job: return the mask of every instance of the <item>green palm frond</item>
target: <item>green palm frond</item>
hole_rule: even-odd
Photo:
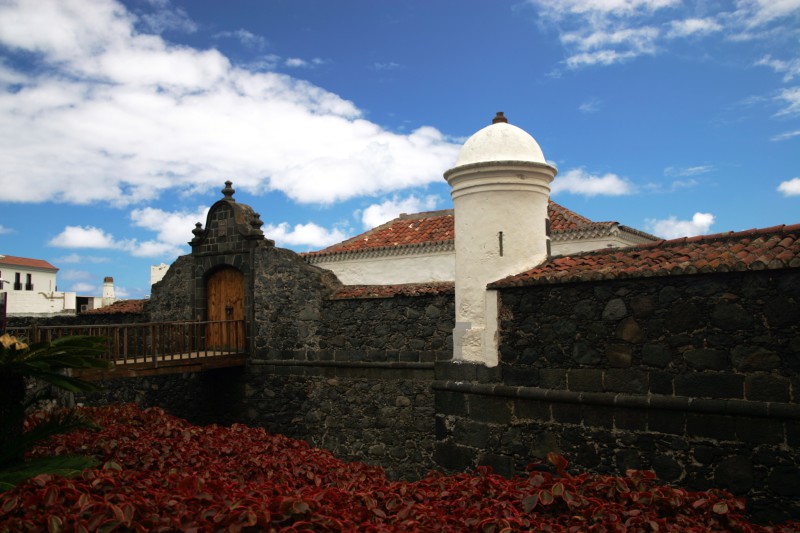
[[[62,371],[69,369],[110,368],[112,363],[99,358],[107,351],[108,340],[102,337],[90,336],[74,336],[28,345],[9,335],[2,335],[0,339],[0,467],[7,467],[22,462],[24,450],[39,441],[52,435],[91,426],[91,422],[73,411],[65,411],[36,426],[29,432],[22,433],[26,406],[25,395],[26,391],[25,380],[31,378],[43,381],[58,388],[73,392],[96,392],[104,389],[97,384],[67,375]]]
[[[42,441],[54,435],[68,433],[80,429],[99,429],[98,425],[84,415],[74,410],[60,410],[52,413],[49,417],[35,425],[32,429],[22,434],[19,438],[0,449],[0,464],[5,464],[29,450]],[[0,430],[7,431],[11,429],[8,425],[16,421],[7,419],[0,423]],[[24,419],[24,410],[20,409],[11,414]]]

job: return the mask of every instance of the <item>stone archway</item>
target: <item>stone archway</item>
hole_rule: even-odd
[[[234,267],[226,266],[213,271],[206,280],[207,312],[207,318],[209,322],[207,334],[207,344],[209,348],[244,351],[246,344],[244,323],[245,317],[245,279],[243,273]],[[234,324],[226,324],[222,321],[239,321]]]

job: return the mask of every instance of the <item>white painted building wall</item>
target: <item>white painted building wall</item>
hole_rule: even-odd
[[[6,290],[7,294],[7,316],[47,316],[57,314],[76,314],[76,292],[40,291],[10,291]]]
[[[315,265],[332,271],[344,285],[385,285],[417,283],[451,281],[455,280],[455,254],[452,250],[435,253],[425,253],[410,255],[375,257],[347,260],[336,259],[331,261],[325,261],[325,257],[319,259],[312,256],[310,262]]]
[[[455,249],[436,253],[416,253],[405,255],[388,255],[381,257],[371,257],[351,259],[341,259],[341,255],[321,256],[309,256],[308,261],[312,264],[331,271],[346,285],[380,285],[437,282],[453,282],[455,278]],[[611,247],[626,247],[640,243],[616,236],[602,238],[582,238],[577,240],[561,241],[555,240],[551,241],[551,256],[566,255]],[[651,242],[641,238],[641,242]]]
[[[56,292],[56,271],[27,266],[20,266],[5,264],[0,264],[0,277],[6,282],[2,284],[2,289],[7,295],[7,305],[6,312],[8,316],[45,316],[64,313],[73,314],[76,310],[76,292]],[[15,289],[15,282],[18,277],[20,281],[20,287]],[[28,275],[30,275],[30,284],[33,288],[28,291]]]
[[[160,281],[161,281],[166,274],[169,268],[169,265],[162,263],[158,265],[151,265],[150,270],[150,284],[151,286]]]
[[[0,264],[0,276],[6,283],[3,284],[3,289],[7,292],[26,292],[25,287],[27,283],[27,275],[31,274],[31,283],[33,286],[33,290],[44,291],[56,291],[56,271],[43,270],[32,267],[17,267],[13,265],[4,264]],[[14,290],[14,284],[17,277],[18,273],[22,287],[20,291]]]

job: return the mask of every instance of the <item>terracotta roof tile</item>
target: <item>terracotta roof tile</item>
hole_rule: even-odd
[[[330,299],[384,298],[390,298],[398,296],[415,296],[454,293],[454,282],[430,282],[428,283],[403,284],[393,285],[354,285],[344,286],[331,296]]]
[[[144,304],[146,300],[142,299],[137,300],[119,300],[107,306],[82,312],[82,314],[89,314],[93,315],[104,314],[140,314],[144,312]]]
[[[454,241],[454,213],[453,209],[413,214],[404,214],[384,224],[352,238],[318,251],[301,254],[315,256],[359,251],[424,245],[449,242]],[[605,228],[615,225],[615,222],[594,222],[550,200],[548,208],[552,232],[566,232],[596,228]],[[626,230],[654,239],[655,237],[631,228],[625,228]]]
[[[448,210],[440,211],[426,212],[410,215],[404,214],[384,224],[357,236],[319,251],[310,253],[309,255],[337,253],[382,248],[452,241],[454,236],[453,210]]]
[[[59,269],[48,262],[44,260],[19,257],[7,255],[0,255],[0,264],[21,267],[29,267],[57,271]]]
[[[692,274],[700,272],[721,272],[789,268],[800,268],[800,224],[791,225],[654,242],[625,249],[608,249],[554,258],[535,268],[490,284],[490,288],[495,288],[591,280]]]

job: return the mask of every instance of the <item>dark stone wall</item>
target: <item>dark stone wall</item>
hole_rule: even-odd
[[[26,317],[16,316],[7,318],[7,327],[11,329],[35,327],[45,327],[95,325],[108,325],[123,324],[147,322],[149,319],[148,315],[143,313],[120,313],[116,314],[84,314],[64,316],[46,317]]]
[[[199,425],[219,424],[226,425],[238,422],[243,422],[241,401],[243,396],[245,369],[234,367],[191,373],[185,373],[118,379],[101,383],[107,389],[100,392],[75,394],[75,401],[80,404],[96,406],[123,403],[135,403],[142,407],[162,407],[171,414],[188,420]]]
[[[534,286],[501,291],[500,365],[492,370],[478,365],[439,363],[436,370],[436,460],[443,468],[458,470],[486,464],[507,475],[523,471],[526,464],[556,450],[580,470],[622,474],[627,468],[654,469],[662,480],[696,490],[719,487],[748,498],[753,518],[764,522],[800,517],[800,379],[800,271],[784,270]]]
[[[534,287],[502,291],[500,359],[505,383],[589,392],[604,391],[638,394],[645,393],[797,403],[800,392],[800,272],[789,270],[689,276]]]
[[[399,353],[400,360],[422,360],[431,362],[435,360],[448,359],[452,356],[452,332],[454,325],[454,294],[415,296],[398,296],[391,298],[332,300],[323,302],[321,324],[319,329],[320,349],[331,351],[346,351],[363,355],[367,359],[383,360],[382,353],[389,360],[395,359],[393,354]]]
[[[307,264],[294,254],[274,248],[261,250],[255,258],[260,266],[256,279],[255,350],[248,365],[243,407],[244,421],[331,450],[343,459],[380,465],[394,478],[417,479],[433,468],[434,415],[432,390],[434,361],[448,359],[452,349],[450,340],[454,317],[452,294],[386,298],[334,299],[329,298],[340,285],[330,272]]]
[[[359,461],[382,466],[392,478],[417,479],[433,468],[434,414],[432,389],[433,365],[422,363],[315,362],[255,361],[248,366],[245,393],[244,421],[249,424],[263,426],[269,431],[304,440],[315,446],[330,450],[344,460]]]
[[[324,299],[342,285],[332,272],[307,264],[302,258],[292,251],[268,246],[262,246],[254,250],[253,339],[253,355],[257,358],[292,358],[295,352],[303,353],[319,349],[319,337],[317,330],[320,324]]]
[[[179,256],[170,266],[163,279],[151,287],[151,297],[145,304],[145,309],[153,322],[188,321],[196,319],[193,307],[192,294],[193,296],[194,261],[191,255]]]

